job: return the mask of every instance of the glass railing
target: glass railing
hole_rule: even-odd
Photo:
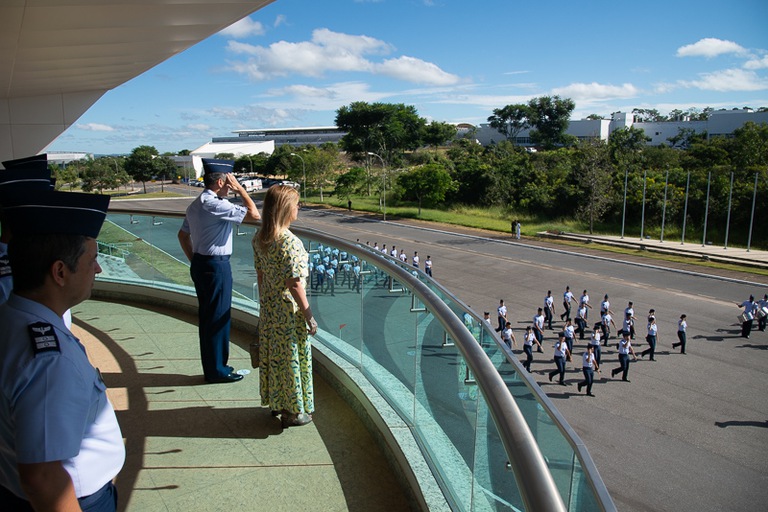
[[[334,280],[313,274],[307,295],[320,328],[316,340],[360,371],[410,428],[452,510],[616,510],[583,444],[493,331],[468,308],[422,272],[385,255],[312,230],[293,229],[305,244],[313,263],[327,259],[337,269]],[[133,214],[110,213],[99,237],[103,273],[100,279],[144,284],[194,295],[188,264],[176,238],[182,218],[170,212],[166,216]],[[238,228],[231,263],[235,280],[233,306],[258,314],[257,289],[251,242],[256,226],[245,225]]]

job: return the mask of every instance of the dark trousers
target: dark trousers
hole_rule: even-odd
[[[584,339],[587,325],[587,321],[579,317],[577,317],[575,321],[577,326],[576,332],[579,333],[579,339],[582,340]]]
[[[589,367],[583,367],[583,372],[585,379],[581,384],[582,386],[586,386],[587,390],[587,394],[591,394],[592,387],[594,379],[594,369]]]
[[[650,360],[654,360],[655,351],[656,345],[656,336],[648,335],[646,338],[649,348],[641,352],[641,356],[650,355]]]
[[[625,354],[619,353],[618,356],[620,367],[612,370],[612,377],[619,373],[622,373],[622,380],[626,381],[628,378],[628,374],[630,361],[629,358],[629,354]]]
[[[564,380],[566,367],[565,358],[561,356],[555,356],[554,361],[557,369],[549,373],[549,379],[552,380],[554,376],[559,374],[559,382],[563,384]]]
[[[524,343],[523,348],[524,352],[526,355],[526,360],[522,363],[524,367],[529,371],[527,372],[531,372],[531,364],[533,360],[532,345],[525,345]]]
[[[678,346],[682,347],[681,348],[681,353],[685,354],[686,340],[686,333],[687,332],[678,330],[677,334],[679,341],[678,343],[673,343],[672,347],[675,348]]]
[[[744,322],[742,324],[742,337],[748,338],[750,335],[752,329],[752,325],[753,321],[749,320],[750,321]]]
[[[567,344],[569,351],[569,353],[573,354],[573,348],[574,338],[570,338],[566,337],[565,340]]]
[[[768,322],[768,316],[762,316],[764,317],[758,319],[758,330],[761,331],[765,331],[766,327],[766,325]]]
[[[603,336],[604,341],[604,345],[607,346],[608,344],[608,340],[611,332],[610,330],[610,326],[604,325],[606,324],[601,324],[602,338]]]
[[[563,304],[564,310],[563,314],[560,315],[561,320],[566,319],[564,320],[570,319],[571,309],[570,302],[568,302],[564,301]]]
[[[432,271],[431,267],[425,267],[425,272],[428,276],[432,277]]]
[[[552,323],[553,317],[551,309],[547,307],[544,311],[545,315],[545,320],[547,323],[549,329],[551,330],[552,328]]]
[[[598,344],[594,345],[594,352],[596,361],[599,367],[601,363],[601,346],[598,342]]]
[[[190,270],[191,277],[194,282],[199,306],[198,316],[199,324],[199,341],[201,358],[205,379],[213,379],[227,376],[231,373],[227,366],[229,354],[229,341],[231,318],[232,278],[229,256],[205,256],[194,254]]]
[[[79,505],[83,512],[115,512],[117,508],[117,490],[112,481],[108,483],[90,496],[83,497],[78,499]],[[0,486],[0,501],[3,512],[34,512],[30,503],[26,500],[20,498],[4,487]]]
[[[498,316],[498,327],[495,331],[500,332],[504,330],[506,321],[503,316]]]

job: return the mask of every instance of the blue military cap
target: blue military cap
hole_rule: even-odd
[[[38,170],[47,169],[47,154],[39,154],[41,155],[36,155],[19,159],[4,161],[2,163],[5,169],[32,170]]]
[[[218,173],[229,173],[233,172],[235,162],[232,160],[214,159],[210,159],[202,158],[202,162],[205,174]]]
[[[9,170],[0,171],[0,205],[4,204],[9,200],[15,197],[19,197],[29,193],[34,193],[48,190],[52,188],[52,183],[49,169],[45,165],[43,169],[33,170],[29,170],[25,168],[12,168]]]
[[[111,196],[83,193],[54,191],[48,190],[28,197],[15,197],[3,205],[3,211],[14,233],[39,234],[58,234],[81,235],[93,238],[97,237],[105,218]]]

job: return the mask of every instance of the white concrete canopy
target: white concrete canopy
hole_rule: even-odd
[[[106,92],[120,85],[268,4],[274,0],[1,0],[0,5],[0,160],[19,158],[38,153],[70,126]]]

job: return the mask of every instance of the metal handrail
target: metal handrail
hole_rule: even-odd
[[[429,287],[382,253],[374,253],[370,249],[316,230],[294,226],[290,229],[297,235],[337,247],[366,260],[370,260],[372,256],[380,256],[376,263],[391,275],[405,283],[439,321],[454,341],[475,378],[488,406],[510,462],[521,497],[527,510],[567,511],[537,442],[506,384],[486,354],[461,320]],[[575,433],[558,412],[554,415],[559,428],[576,452],[603,510],[616,510],[590,457]],[[184,214],[178,211],[159,208],[143,212],[134,206],[122,207],[118,201],[110,204],[109,213],[135,214],[141,213],[159,216],[182,218]],[[556,411],[546,397],[527,381],[527,386],[550,407],[550,412]],[[477,318],[476,314],[441,286],[440,289]],[[257,226],[260,222],[245,222]]]

